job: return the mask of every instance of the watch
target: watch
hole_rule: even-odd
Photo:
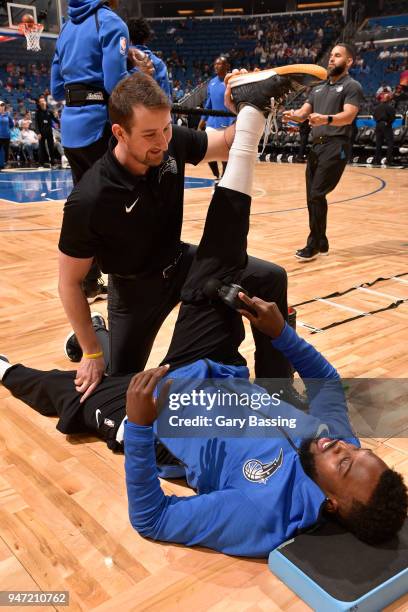
[[[333,122],[333,116],[329,115],[328,115],[327,119],[327,123],[330,124]]]

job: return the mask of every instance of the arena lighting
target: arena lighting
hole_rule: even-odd
[[[177,13],[181,15],[190,15],[194,13],[194,11],[192,10],[177,10]]]
[[[328,2],[324,2],[302,3],[297,5],[297,10],[304,9],[320,8],[339,7],[343,7],[345,1],[341,0],[337,0],[335,1]]]
[[[203,12],[206,14],[212,14],[214,13],[214,9],[205,9]]]
[[[223,11],[223,13],[244,13],[244,9],[242,8],[224,8]]]

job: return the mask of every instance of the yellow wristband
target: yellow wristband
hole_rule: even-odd
[[[84,358],[91,359],[97,359],[103,356],[103,351],[101,351],[96,353],[90,354],[84,353],[83,356]]]

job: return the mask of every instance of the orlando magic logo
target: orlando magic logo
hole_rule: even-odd
[[[160,183],[164,175],[168,172],[172,174],[177,174],[178,172],[177,163],[175,159],[171,156],[167,156],[169,157],[160,165],[158,181]]]
[[[248,460],[243,467],[243,473],[245,478],[251,482],[261,482],[265,484],[268,479],[280,468],[283,462],[283,449],[281,448],[278,458],[275,459],[271,462],[264,464],[259,461],[260,460],[254,459]]]

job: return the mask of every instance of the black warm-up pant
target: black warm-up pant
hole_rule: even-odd
[[[240,314],[221,303],[212,304],[202,293],[202,289],[207,280],[214,277],[226,283],[233,281],[244,284],[243,279],[249,279],[246,249],[246,240],[249,224],[250,199],[247,195],[223,188],[216,188],[209,209],[202,239],[189,268],[181,293],[182,303],[168,352],[162,363],[169,363],[172,369],[199,359],[208,358],[229,364],[241,365],[245,362],[238,349],[245,334]],[[64,433],[94,432],[107,441],[113,447],[117,429],[125,414],[125,396],[132,374],[104,378],[84,404],[79,403],[80,396],[74,385],[75,372],[63,372],[56,370],[44,372],[15,364],[3,376],[3,384],[14,395],[42,414],[59,416],[58,429]],[[281,354],[272,347],[270,337],[262,336],[265,343],[258,347],[264,361],[269,354],[273,359]],[[279,277],[282,284],[276,292],[286,296],[286,276],[282,273]],[[288,364],[285,360],[280,368],[287,373]],[[108,333],[100,328],[96,334]]]
[[[380,164],[382,155],[382,147],[385,142],[387,148],[386,159],[387,164],[391,164],[393,158],[393,154],[394,138],[392,126],[384,122],[378,122],[376,125],[376,148],[374,162],[376,164]]]
[[[328,247],[328,240],[326,234],[328,205],[326,195],[335,189],[345,169],[349,156],[349,140],[341,137],[331,137],[328,141],[322,144],[314,144],[308,156],[306,171],[306,185],[310,232],[306,244],[313,249],[326,251]]]
[[[54,163],[54,141],[52,132],[45,132],[41,134],[41,138],[39,141],[39,161],[41,165],[49,161],[50,163]],[[48,147],[48,152],[46,151]]]

